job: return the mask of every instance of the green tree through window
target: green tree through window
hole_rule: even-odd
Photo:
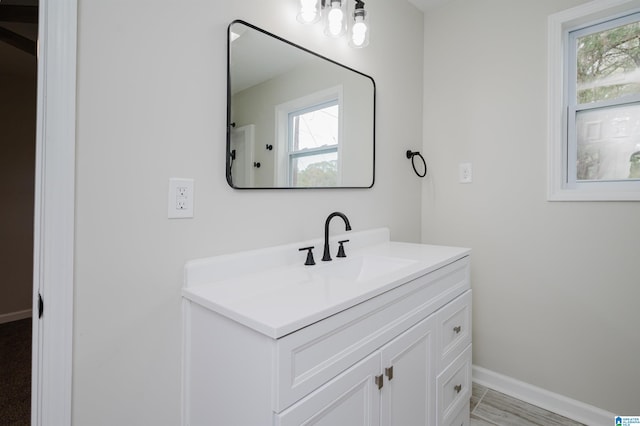
[[[640,93],[640,76],[638,72],[640,68],[640,22],[636,22],[585,36],[578,39],[577,52],[577,95],[579,104],[587,103],[618,98],[629,94]]]

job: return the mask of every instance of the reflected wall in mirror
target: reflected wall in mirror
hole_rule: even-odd
[[[367,188],[372,186],[374,181],[375,129],[375,83],[371,77],[321,56],[243,21],[233,21],[228,30],[227,179],[233,188]]]

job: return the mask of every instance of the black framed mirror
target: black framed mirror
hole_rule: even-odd
[[[228,27],[228,66],[226,178],[230,186],[240,189],[282,188],[370,188],[374,184],[375,166],[375,82],[371,77],[313,52],[241,20],[235,20]]]

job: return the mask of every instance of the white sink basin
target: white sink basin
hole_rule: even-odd
[[[416,260],[373,255],[360,255],[360,256],[335,259],[330,262],[318,262],[322,264],[307,269],[312,276],[318,276],[327,279],[339,279],[344,281],[357,283],[379,278],[410,265],[416,263]]]
[[[464,248],[437,246],[389,241],[389,229],[380,229],[352,232],[334,237],[331,241],[332,253],[337,249],[337,240],[347,238],[351,241],[345,249],[348,257],[325,262],[318,259],[316,265],[304,266],[306,252],[299,251],[300,247],[315,246],[318,258],[324,241],[319,239],[190,261],[185,267],[185,283],[182,294],[188,300],[273,338],[281,337],[408,282],[416,278],[446,265],[469,254],[469,250]]]

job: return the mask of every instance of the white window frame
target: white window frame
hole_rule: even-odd
[[[640,182],[632,181],[622,181],[573,183],[568,179],[570,158],[569,147],[570,120],[568,110],[570,91],[567,71],[570,45],[569,33],[607,20],[616,19],[640,11],[640,0],[597,0],[549,16],[548,23],[548,88],[549,92],[548,123],[548,181],[547,200],[552,201],[640,201]]]
[[[301,115],[309,112],[321,110],[333,106],[339,106],[338,114],[340,115],[340,109],[339,99],[335,98],[330,100],[317,103],[289,112],[288,116],[287,137],[287,148],[286,152],[288,159],[287,163],[288,177],[288,186],[294,186],[293,180],[294,176],[293,164],[294,160],[302,158],[328,154],[335,152],[338,159],[341,157],[339,155],[340,137],[336,145],[324,146],[312,149],[296,150],[293,149],[293,120],[294,116]],[[340,123],[340,117],[338,119]]]
[[[302,110],[309,107],[337,100],[337,104],[339,109],[338,140],[338,145],[337,149],[338,155],[338,186],[341,181],[342,153],[343,129],[343,116],[344,112],[343,101],[343,87],[340,85],[319,91],[297,99],[275,106],[276,124],[276,133],[275,138],[276,144],[276,151],[275,156],[277,163],[275,170],[275,182],[282,187],[290,187],[290,164],[289,145],[290,141],[289,128],[289,117],[291,113]]]

